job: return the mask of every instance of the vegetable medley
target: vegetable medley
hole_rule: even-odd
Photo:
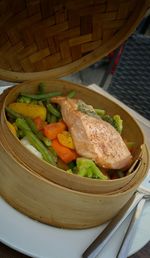
[[[61,96],[61,92],[55,92],[45,93],[45,87],[44,83],[40,83],[38,92],[35,94],[20,93],[15,102],[8,105],[6,109],[7,124],[13,134],[20,139],[21,143],[36,155],[52,165],[56,166],[64,170],[68,173],[73,173],[80,176],[104,180],[111,179],[115,179],[126,175],[126,170],[121,170],[105,169],[96,165],[96,163],[91,159],[81,156],[77,153],[73,139],[68,127],[62,118],[60,105],[51,102],[51,97]],[[78,106],[79,111],[94,117],[100,118],[109,123],[121,134],[123,129],[123,122],[119,115],[110,116],[105,110],[91,107],[79,99]],[[67,93],[67,98],[74,98],[77,93],[73,90]],[[130,142],[128,145],[132,148],[134,144]]]

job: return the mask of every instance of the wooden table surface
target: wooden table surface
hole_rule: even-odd
[[[6,245],[0,244],[0,258],[29,258],[29,256],[27,256],[8,247]],[[128,258],[150,258],[150,242],[148,242],[143,248],[133,255],[132,255]],[[54,257],[50,257],[48,258],[52,258]],[[70,258],[72,257],[67,257]]]

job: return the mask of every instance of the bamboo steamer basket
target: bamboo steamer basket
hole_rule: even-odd
[[[63,170],[50,165],[46,162],[38,158],[23,146],[16,137],[14,137],[7,125],[5,115],[5,107],[10,103],[14,102],[20,92],[26,92],[28,87],[28,92],[32,93],[36,93],[38,89],[38,85],[40,81],[33,81],[21,83],[21,84],[14,87],[8,93],[4,100],[2,105],[1,120],[1,133],[8,143],[10,149],[14,156],[24,165],[29,169],[30,168],[43,177],[55,183],[68,188],[82,192],[97,193],[111,193],[126,187],[129,183],[135,176],[140,171],[142,150],[141,148],[144,144],[144,137],[142,132],[140,128],[134,119],[123,109],[117,104],[109,100],[105,97],[91,90],[76,84],[68,82],[61,80],[48,80],[44,81],[47,86],[46,90],[49,92],[53,91],[55,89],[61,91],[64,95],[72,89],[76,90],[77,94],[76,98],[80,98],[87,103],[92,105],[96,108],[100,107],[105,110],[112,115],[116,114],[120,114],[124,122],[123,137],[129,141],[136,142],[135,151],[133,154],[133,163],[138,163],[133,170],[134,171],[127,176],[119,179],[113,180],[104,180],[95,179],[93,180],[73,174],[69,174]]]
[[[140,167],[134,178],[130,181],[126,187],[117,192],[117,191],[112,194],[100,194],[84,193],[79,191],[75,191],[65,187],[61,186],[50,181],[41,176],[33,170],[28,168],[17,159],[17,157],[13,155],[13,152],[7,140],[3,135],[1,130],[0,137],[0,142],[1,146],[0,151],[1,166],[0,173],[1,178],[0,183],[0,189],[2,197],[15,208],[26,215],[41,222],[49,224],[54,226],[66,228],[88,228],[99,225],[114,217],[117,212],[122,208],[124,204],[128,202],[132,197],[137,188],[146,175],[149,161],[148,151],[145,145],[143,148]]]
[[[71,175],[40,160],[28,151],[10,131],[7,126],[4,111],[5,106],[14,100],[20,91],[25,91],[28,84],[28,92],[36,92],[39,81],[27,82],[16,86],[12,89],[7,90],[1,97],[0,145],[0,194],[7,202],[21,212],[32,218],[44,223],[59,227],[68,228],[89,228],[104,223],[113,217],[132,197],[139,185],[146,175],[148,167],[149,159],[148,153],[141,130],[132,117],[128,113],[113,102],[88,89],[75,84],[59,80],[53,81],[49,80],[44,82],[48,85],[47,91],[59,89],[65,93],[72,88],[77,91],[78,97],[82,96],[82,99],[95,106],[96,104],[103,106],[106,110],[119,113],[125,121],[128,121],[128,125],[124,129],[124,133],[129,140],[136,140],[137,144],[135,159],[140,158],[139,164],[134,172],[129,176],[122,179],[103,181],[98,182],[94,180]],[[47,168],[51,177],[47,177],[45,173]],[[103,189],[103,191],[98,191],[98,186]],[[92,191],[96,186],[97,190]],[[90,190],[86,191],[89,186]],[[136,136],[137,138],[132,138]]]
[[[150,4],[150,0],[62,0],[58,0],[54,1],[48,0],[26,1],[22,0],[18,1],[0,0],[0,75],[1,79],[9,81],[19,81],[48,78],[58,78],[78,71],[98,61],[122,44],[137,27],[144,15]]]
[[[28,169],[24,164],[20,162],[20,157],[15,156],[10,144],[10,138],[4,137],[4,132],[0,126],[0,141],[1,145],[0,152],[1,165],[0,174],[1,178],[0,183],[0,188],[1,194],[5,200],[18,210],[30,217],[39,221],[45,223],[59,227],[68,228],[87,228],[99,225],[105,222],[113,217],[133,195],[139,185],[146,175],[149,161],[148,151],[145,145],[142,150],[141,162],[138,171],[130,182],[126,186],[121,188],[120,190],[110,194],[111,193],[100,194],[84,193],[79,191],[75,191],[52,182],[39,175],[39,174],[32,169]],[[3,105],[3,101],[1,99],[1,105]],[[5,99],[5,93],[2,98]]]

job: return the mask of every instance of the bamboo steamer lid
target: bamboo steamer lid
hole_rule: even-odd
[[[142,19],[146,11],[150,5],[149,0],[71,0],[59,0],[55,1],[49,0],[26,1],[22,0],[18,1],[1,0],[0,5],[0,78],[4,80],[15,81],[15,82],[34,79],[57,78],[80,70],[94,63],[107,55],[125,41],[136,28]]]

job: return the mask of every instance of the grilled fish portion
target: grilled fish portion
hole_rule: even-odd
[[[102,167],[110,169],[120,169],[126,167],[130,165],[132,160],[132,157],[129,151],[122,138],[115,128],[107,122],[99,118],[89,115],[78,110],[78,106],[79,100],[75,99],[71,99],[63,97],[53,97],[51,102],[58,103],[61,107],[61,111],[64,122],[66,123],[71,133],[77,153],[81,156],[94,160],[96,164]]]

